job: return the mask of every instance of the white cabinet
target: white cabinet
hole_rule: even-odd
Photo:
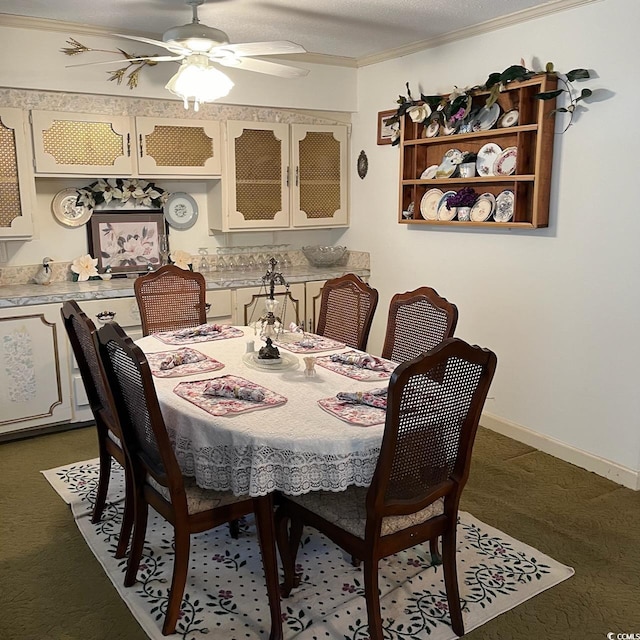
[[[35,201],[35,186],[32,165],[26,113],[19,109],[11,108],[0,108],[0,239],[29,239],[32,235],[32,211]]]
[[[226,161],[221,184],[211,184],[209,195],[210,228],[215,231],[237,231],[263,229],[321,228],[348,226],[348,147],[346,126],[306,125],[290,125],[279,123],[228,121],[226,128]]]
[[[306,311],[305,320],[306,320],[305,329],[310,332],[315,332],[319,314],[322,289],[326,281],[322,280],[323,281],[310,281],[306,283],[305,307]]]
[[[92,177],[112,177],[169,175],[182,176],[219,176],[221,172],[220,124],[216,121],[117,116],[44,111],[31,111],[36,175],[86,175]]]
[[[47,304],[0,310],[0,434],[68,421],[72,414],[69,387],[69,381],[67,336],[61,319],[59,304]]]

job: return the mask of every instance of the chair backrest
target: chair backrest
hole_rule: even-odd
[[[326,281],[322,290],[319,315],[316,329],[316,333],[343,343],[350,347],[365,351],[374,314],[378,301],[378,292],[353,273]]]
[[[200,273],[182,269],[173,265],[165,265],[156,271],[139,277],[134,282],[134,290],[141,317],[143,335],[159,332],[192,327],[206,323],[206,282],[204,276]]]
[[[450,508],[457,509],[460,495],[468,476],[472,449],[482,409],[496,368],[497,358],[493,352],[467,343],[457,338],[449,338],[429,352],[398,366],[392,375],[388,390],[386,424],[379,459],[371,486],[367,496],[367,510],[370,517],[381,518],[385,516],[408,514],[425,507],[439,497],[445,496],[445,512],[449,500]]]
[[[97,333],[99,353],[116,406],[124,440],[137,482],[144,482],[148,473],[158,484],[168,488],[174,508],[181,503],[186,511],[186,501],[182,474],[174,454],[159,405],[149,365],[143,352],[126,334],[117,323],[113,322],[102,326]]]
[[[107,387],[104,370],[94,342],[95,326],[91,319],[86,315],[75,301],[65,301],[61,308],[61,314],[84,385],[90,407],[96,419],[98,429],[107,428],[113,431],[119,437],[120,431],[111,394]]]
[[[381,357],[401,363],[414,358],[432,349],[445,339],[453,336],[458,321],[458,311],[456,306],[441,296],[431,287],[421,287],[411,291],[394,295],[390,302],[385,341]]]

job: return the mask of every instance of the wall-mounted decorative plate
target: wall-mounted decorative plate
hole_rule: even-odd
[[[193,198],[189,194],[181,192],[171,193],[164,206],[164,217],[168,224],[173,228],[183,230],[191,228],[196,222],[198,215],[198,209],[197,204]]]
[[[368,159],[364,150],[361,150],[360,154],[357,161],[357,171],[360,178],[364,179],[367,174],[368,170]]]
[[[55,218],[62,224],[69,227],[78,227],[87,223],[91,217],[92,213],[91,209],[83,205],[79,206],[76,205],[78,194],[77,190],[73,188],[68,188],[62,190],[55,195],[52,202],[52,212]]]

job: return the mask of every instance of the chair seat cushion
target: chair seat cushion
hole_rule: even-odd
[[[249,499],[249,496],[237,496],[230,492],[223,492],[199,488],[195,482],[195,479],[190,477],[184,477],[184,483],[187,501],[187,505],[188,513],[191,515],[238,502]],[[147,479],[150,486],[163,496],[167,502],[171,502],[169,489],[157,483],[150,475]]]
[[[366,513],[366,501],[367,487],[357,487],[353,486],[341,492],[332,492],[316,491],[296,496],[286,496],[289,500],[315,513],[328,521],[362,539],[365,535]],[[443,499],[440,499],[420,511],[404,516],[390,516],[382,519],[381,535],[386,536],[426,521],[443,513],[444,509]]]

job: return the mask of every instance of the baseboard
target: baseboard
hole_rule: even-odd
[[[494,415],[484,412],[481,419],[480,424],[484,427],[530,446],[565,461],[602,476],[624,486],[637,491],[640,490],[640,471],[633,470],[606,459],[594,455],[571,446],[565,443]]]

